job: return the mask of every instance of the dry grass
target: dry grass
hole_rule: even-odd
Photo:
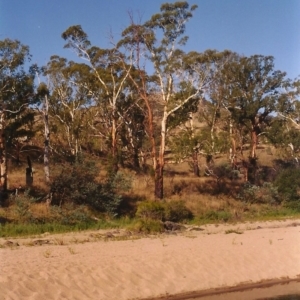
[[[235,200],[233,196],[235,195],[242,182],[242,179],[234,180],[225,179],[218,181],[212,177],[203,176],[204,170],[206,163],[204,157],[200,157],[199,163],[202,175],[201,177],[195,177],[192,173],[189,163],[185,162],[177,164],[167,164],[165,168],[164,187],[165,200],[170,201],[179,200],[184,202],[187,208],[191,210],[194,216],[207,217],[207,213],[214,212],[223,214],[219,220],[241,220],[248,214],[256,214],[262,210],[262,206],[253,204],[246,204],[240,201]],[[140,174],[124,169],[121,171],[132,179],[132,188],[124,197],[127,206],[123,213],[133,216],[138,201],[145,200],[154,200],[154,186],[153,177],[149,174]],[[26,160],[23,160],[23,164],[17,167],[13,166],[9,166],[9,186],[12,191],[21,186],[20,195],[26,188],[26,181],[25,170],[27,166]],[[57,213],[47,206],[45,202],[34,203],[34,202],[29,204],[28,211],[35,219],[52,222],[57,217]],[[44,179],[44,174],[43,165],[33,160],[34,176],[32,190],[37,191],[41,191],[45,194],[49,191]],[[259,148],[258,153],[259,158],[258,163],[265,166],[271,166],[277,154],[274,148],[268,146]],[[0,207],[0,218],[20,221],[20,212],[18,212],[14,201],[10,201],[8,207]],[[53,177],[61,171],[61,165],[51,164],[51,173]],[[101,164],[101,159],[99,159],[99,180],[105,179],[105,169]],[[215,158],[215,166],[227,162],[227,157],[224,155]],[[86,211],[86,213],[95,216],[98,212]]]

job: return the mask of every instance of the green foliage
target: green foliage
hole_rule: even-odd
[[[5,225],[0,224],[0,237],[6,237],[23,236],[43,234],[47,232],[50,233],[59,233],[79,231],[95,228],[95,223],[78,223],[71,225],[63,224],[59,222],[37,223],[33,223],[27,222],[29,223],[18,223],[20,224],[11,223],[3,224]]]
[[[152,219],[142,219],[140,220],[128,229],[136,230],[136,231],[150,234],[151,233],[160,233],[164,231],[164,227],[162,222],[158,220]]]
[[[54,223],[60,224],[68,226],[74,226],[77,224],[86,224],[95,223],[95,220],[93,220],[87,206],[83,205],[78,206],[71,203],[66,203],[63,208],[58,206],[52,206],[50,210],[49,217],[52,221]],[[47,221],[49,220],[45,220],[45,224]]]
[[[247,203],[251,203],[272,204],[280,204],[282,200],[281,200],[278,189],[275,185],[271,184],[273,183],[266,182],[261,186],[253,185],[247,181],[241,189],[238,198]]]
[[[279,174],[275,180],[274,184],[277,186],[279,194],[281,195],[282,199],[283,200],[287,202],[287,205],[291,207],[291,208],[300,209],[300,195],[299,191],[300,181],[300,169],[298,168],[292,167],[294,168],[289,168],[282,171]]]
[[[31,219],[32,215],[30,211],[30,204],[34,202],[36,200],[29,195],[29,190],[26,190],[24,194],[17,196],[11,196],[11,197],[10,201],[14,201],[16,205],[16,206],[15,210],[17,214],[20,221],[29,220]]]
[[[193,216],[191,212],[185,205],[183,201],[170,201],[165,204],[165,209],[164,216],[166,221],[179,222],[191,219]]]
[[[192,218],[192,214],[190,210],[186,207],[183,201],[158,202],[150,201],[144,201],[139,204],[137,209],[136,216],[144,220],[153,220],[166,221],[179,222],[187,220]]]
[[[136,216],[143,219],[160,220],[161,222],[164,218],[165,211],[165,207],[164,203],[160,202],[148,201],[144,201],[139,204],[137,209]]]
[[[228,211],[222,210],[223,211],[218,211],[210,210],[205,212],[204,212],[196,219],[200,219],[198,220],[208,222],[214,221],[218,221],[227,222],[233,219],[233,215]]]
[[[93,162],[77,162],[71,165],[65,164],[63,169],[59,175],[54,178],[51,185],[51,190],[53,194],[53,204],[72,203],[82,205],[88,205],[96,209],[110,214],[115,216],[122,199],[119,193],[128,189],[130,185],[130,179],[119,173],[110,175],[104,182],[100,183],[95,179],[98,174],[98,170]]]
[[[5,141],[8,148],[18,143],[17,139],[26,137],[28,139],[34,135],[33,126],[34,116],[34,112],[27,107],[36,101],[33,90],[34,84],[34,75],[32,70],[26,70],[25,67],[30,60],[29,47],[21,44],[20,41],[16,40],[5,39],[0,41],[0,96],[1,126],[4,131]]]

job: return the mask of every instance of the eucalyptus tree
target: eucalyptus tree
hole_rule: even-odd
[[[274,60],[273,56],[254,55],[249,57],[240,57],[226,64],[222,71],[222,75],[224,79],[222,91],[226,100],[225,105],[230,112],[231,116],[235,123],[244,126],[250,134],[251,145],[249,157],[255,160],[257,156],[256,151],[259,135],[263,134],[263,126],[266,122],[270,114],[276,111],[276,105],[283,95],[282,90],[286,82],[286,73],[274,69]]]
[[[156,198],[163,198],[163,175],[165,163],[165,154],[167,143],[168,126],[171,116],[173,116],[190,103],[200,98],[201,93],[204,91],[211,78],[210,61],[206,59],[203,55],[196,52],[185,53],[181,48],[186,44],[188,37],[184,35],[186,24],[193,15],[193,11],[198,7],[195,5],[191,6],[186,2],[177,2],[173,3],[166,3],[161,6],[161,12],[152,16],[150,20],[141,25],[134,22],[133,18],[131,18],[131,25],[122,32],[123,38],[118,45],[131,50],[134,55],[134,68],[136,77],[134,78],[129,75],[136,88],[138,93],[143,100],[147,109],[147,130],[149,138],[151,142],[151,153],[153,164],[155,187],[154,193]],[[159,139],[155,134],[155,122],[160,124]],[[154,116],[155,109],[158,110],[157,117]],[[152,75],[149,70],[154,70]]]
[[[127,112],[122,114],[123,121],[121,124],[121,126],[119,134],[123,151],[122,154],[122,162],[126,159],[131,167],[138,172],[144,167],[144,162],[142,158],[143,149],[145,148],[146,135],[145,130],[145,110],[142,103],[137,99],[136,95],[132,94],[125,99],[127,100],[120,103],[118,108],[120,112]]]
[[[118,169],[118,135],[123,122],[123,115],[127,113],[118,111],[119,104],[125,101],[128,94],[128,90],[126,81],[131,70],[130,58],[126,71],[122,66],[124,61],[124,54],[119,51],[115,46],[110,49],[104,49],[91,45],[87,35],[82,29],[80,25],[76,25],[68,28],[62,35],[63,39],[67,42],[64,48],[70,48],[81,58],[86,61],[91,70],[92,74],[91,85],[82,85],[87,89],[93,100],[95,114],[91,123],[91,127],[97,131],[100,136],[106,136],[109,129],[108,137],[110,145],[113,169],[115,173]]]
[[[268,133],[267,137],[275,146],[286,149],[289,149],[290,158],[291,156],[299,164],[300,137],[300,104],[299,100],[300,92],[300,79],[298,78],[294,80],[287,80],[283,88],[283,95],[279,100],[276,107],[276,116],[273,117],[271,123],[271,129]]]
[[[240,166],[244,171],[244,177],[245,181],[252,180],[256,180],[257,162],[257,155],[256,151],[258,143],[259,136],[265,134],[270,124],[269,123],[270,116],[276,111],[276,106],[278,102],[283,96],[283,88],[286,83],[286,73],[274,69],[274,58],[271,56],[255,55],[247,57],[234,54],[220,70],[220,79],[217,83],[218,85],[217,96],[222,98],[223,107],[229,112],[229,119],[230,137],[232,141],[231,154],[231,160],[236,167],[237,154],[235,148],[237,137],[241,140],[240,145],[241,151]],[[242,152],[244,140],[248,140],[250,144],[250,152],[248,157],[244,157],[243,150]]]
[[[7,39],[0,41],[0,162],[0,173],[1,190],[7,190],[7,156],[6,147],[7,143],[11,143],[13,139],[23,136],[29,137],[32,133],[30,126],[25,126],[33,122],[33,113],[28,109],[28,105],[34,101],[34,74],[25,68],[26,63],[30,61],[29,47],[22,44],[17,40]]]
[[[58,56],[52,56],[47,65],[43,69],[43,73],[48,81],[48,86],[46,91],[44,86],[40,86],[40,93],[47,102],[44,102],[44,109],[47,107],[51,116],[59,123],[58,127],[62,127],[61,135],[56,134],[56,141],[60,140],[59,144],[62,149],[66,149],[64,145],[67,141],[67,155],[73,156],[77,158],[81,148],[81,141],[85,129],[84,126],[84,120],[86,115],[86,111],[90,103],[90,96],[87,89],[82,86],[81,83],[89,82],[90,68],[84,64],[79,64],[65,59]],[[50,93],[50,96],[47,96],[47,89]]]

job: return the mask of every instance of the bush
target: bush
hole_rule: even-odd
[[[188,210],[183,201],[172,201],[168,203],[164,202],[144,201],[139,204],[137,209],[136,216],[145,220],[147,219],[154,220],[167,221],[178,222],[186,220],[192,218],[192,214],[190,210]]]
[[[24,222],[30,222],[34,220],[31,210],[30,211],[31,204],[37,201],[37,199],[31,196],[30,193],[31,192],[29,189],[24,192],[24,194],[19,194],[18,196],[14,195],[10,196],[9,200],[11,203],[15,203],[15,212],[17,215],[19,221]]]
[[[148,201],[144,201],[139,204],[137,209],[136,216],[143,219],[158,220],[162,221],[164,219],[165,211],[165,207],[164,203],[160,202]]]
[[[130,186],[130,179],[125,178],[125,176],[119,173],[113,174],[111,173],[104,182],[98,182],[95,177],[98,175],[99,171],[93,162],[77,162],[70,165],[66,164],[60,174],[55,177],[51,185],[51,191],[53,194],[53,204],[60,205],[63,203],[71,203],[79,205],[88,205],[93,208],[110,214],[115,216],[122,200],[122,196],[118,193],[127,190]]]
[[[243,186],[238,196],[239,199],[248,203],[252,203],[273,204],[279,204],[281,201],[278,191],[277,187],[272,184],[273,183],[266,182],[261,186],[253,185],[248,182],[243,185]]]
[[[192,213],[185,205],[183,201],[172,201],[165,204],[165,213],[164,217],[166,221],[179,222],[191,219],[193,217]]]
[[[158,220],[148,219],[143,219],[141,220],[140,220],[134,225],[132,229],[138,231],[138,232],[149,233],[160,233],[164,231],[164,227],[162,222]]]
[[[57,223],[64,225],[66,225],[87,224],[95,223],[95,220],[92,219],[86,207],[82,205],[78,207],[74,207],[71,203],[70,205],[67,205],[62,209],[58,207],[53,207],[51,211]]]
[[[279,173],[275,180],[275,185],[277,186],[278,190],[278,191],[285,201],[292,201],[299,200],[300,196],[299,194],[300,180],[300,169],[296,168],[288,168]]]

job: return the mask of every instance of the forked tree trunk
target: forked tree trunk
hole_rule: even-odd
[[[256,152],[258,141],[258,135],[256,126],[255,125],[252,129],[251,134],[251,149],[250,156],[251,158],[255,158],[256,156]]]
[[[256,158],[256,151],[258,143],[258,135],[259,135],[261,131],[260,126],[261,122],[264,120],[265,116],[265,114],[261,115],[263,116],[257,116],[251,120],[252,125],[251,132],[251,148],[250,157],[252,158]]]

